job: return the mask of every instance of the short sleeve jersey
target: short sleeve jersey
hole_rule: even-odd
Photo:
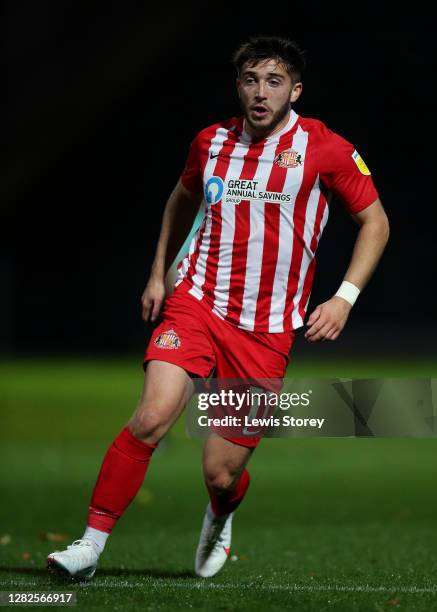
[[[328,218],[330,194],[338,196],[352,215],[371,205],[378,197],[370,172],[353,145],[329,129],[320,120],[301,117],[291,110],[289,121],[281,130],[265,139],[255,141],[245,132],[243,118],[234,118],[202,130],[192,142],[181,180],[187,190],[204,194],[205,216],[191,243],[188,253],[179,265],[179,277],[176,284],[185,283],[194,297],[205,301],[218,316],[244,329],[251,331],[277,333],[295,329],[303,325],[315,271],[315,255],[320,238]]]

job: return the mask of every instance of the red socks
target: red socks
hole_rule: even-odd
[[[231,513],[239,506],[245,495],[250,483],[250,476],[248,471],[245,468],[232,492],[220,495],[215,495],[209,488],[208,490],[211,502],[211,507],[215,515],[217,516]]]
[[[105,532],[110,533],[118,520],[137,493],[144,479],[150,459],[157,445],[147,445],[136,438],[126,426],[115,439],[105,455],[90,503],[88,518],[88,526]]]
[[[118,520],[137,493],[144,479],[150,459],[157,445],[147,445],[136,438],[126,426],[115,439],[105,455],[96,484],[94,488],[89,508],[88,519],[88,526],[106,533],[110,533]],[[250,477],[248,472],[245,468],[232,492],[216,495],[209,489],[212,510],[217,516],[231,513],[238,507],[245,495],[250,483]]]

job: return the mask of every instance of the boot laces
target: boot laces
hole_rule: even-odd
[[[82,539],[74,540],[72,544],[67,546],[67,549],[69,549],[80,546],[87,546],[91,547],[92,545],[91,541]]]

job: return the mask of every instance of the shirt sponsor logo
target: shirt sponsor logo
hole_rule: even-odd
[[[362,174],[367,176],[372,174],[371,173],[369,169],[366,164],[357,151],[358,150],[354,150],[352,157],[355,163]]]
[[[223,180],[219,177],[214,176],[207,181],[204,190],[204,194],[206,203],[211,204],[215,204],[221,200],[224,188]]]
[[[271,203],[292,202],[292,194],[273,191],[267,191],[260,186],[260,181],[236,179],[230,179],[225,182],[218,177],[211,177],[205,185],[205,199],[208,204],[215,204],[221,200],[225,204],[239,204],[242,200],[257,201],[262,201],[266,203]]]
[[[292,149],[288,149],[278,154],[275,159],[274,163],[281,167],[288,168],[295,168],[301,166],[303,161],[302,159],[302,155]]]
[[[167,349],[177,349],[181,346],[181,342],[176,332],[172,328],[160,334],[156,339],[154,343],[158,348]]]

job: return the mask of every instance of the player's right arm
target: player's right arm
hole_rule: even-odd
[[[186,238],[192,226],[204,194],[189,191],[179,180],[169,198],[165,208],[156,252],[149,279],[142,295],[142,317],[147,322],[156,320],[161,310],[165,297],[165,277],[168,270]]]

